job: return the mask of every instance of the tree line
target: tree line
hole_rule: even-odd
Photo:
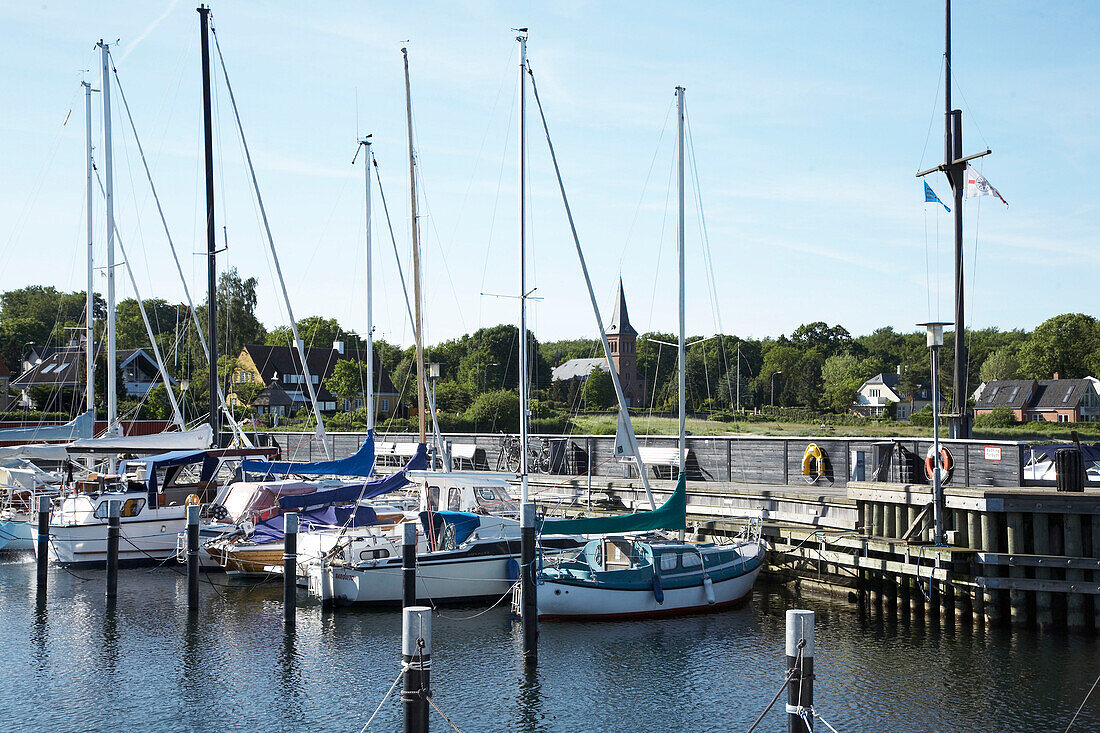
[[[923,332],[899,332],[888,326],[857,337],[843,327],[816,320],[775,338],[754,339],[728,335],[688,339],[700,342],[687,349],[687,394],[691,413],[729,412],[767,407],[802,407],[823,412],[847,413],[862,382],[878,373],[901,371],[901,392],[910,394],[930,381],[929,355]],[[989,328],[968,330],[967,392],[990,379],[1077,377],[1100,374],[1100,322],[1087,314],[1069,313],[1050,318],[1032,331]],[[510,424],[518,419],[518,328],[504,323],[426,347],[427,359],[440,365],[440,378],[433,386],[441,416]],[[80,291],[67,293],[50,286],[31,286],[0,293],[0,355],[14,375],[29,343],[63,347],[84,323],[85,295]],[[551,370],[569,359],[603,357],[600,340],[583,338],[541,342],[528,332],[534,416],[552,419],[579,411],[606,410],[615,404],[609,373],[599,368],[585,381],[553,383]],[[226,390],[244,344],[292,345],[289,327],[266,328],[256,315],[258,282],[231,269],[220,276],[217,289],[219,372]],[[206,402],[207,364],[187,307],[154,297],[144,302],[156,339],[174,378],[190,382],[186,397],[195,415]],[[675,342],[672,333],[645,333],[637,338],[638,375],[646,381],[646,401],[638,407],[666,413],[677,409],[677,350],[659,342]],[[416,394],[415,348],[374,341],[382,367],[405,399]],[[344,341],[350,349],[363,348],[363,338],[334,319],[312,315],[297,322],[300,335],[307,345],[328,348],[336,341]],[[148,338],[135,299],[124,299],[116,305],[116,335],[119,349],[148,347]],[[325,385],[342,398],[361,392],[362,374],[344,368]],[[951,400],[952,348],[941,350],[941,394]],[[98,293],[94,302],[98,344],[104,343],[106,304]],[[144,414],[167,412],[162,386],[150,396]],[[53,404],[61,410],[80,399],[58,395]],[[246,404],[263,385],[255,385],[239,395]],[[205,328],[206,305],[197,305],[196,315]],[[946,333],[944,342],[950,345],[954,334]]]

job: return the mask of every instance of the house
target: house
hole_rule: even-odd
[[[1061,379],[1056,372],[1050,380],[992,380],[979,386],[974,394],[975,402],[974,417],[991,413],[995,407],[1009,407],[1018,422],[1044,421],[1053,422],[1089,422],[1100,421],[1100,381],[1093,377],[1086,377],[1082,379]]]
[[[289,346],[249,345],[244,346],[237,360],[237,368],[231,378],[231,394],[226,398],[232,403],[239,403],[240,399],[233,390],[235,385],[258,384],[264,387],[251,403],[258,413],[286,416],[310,406],[310,399],[298,350]],[[344,360],[365,361],[365,350],[347,349],[344,341],[335,341],[331,349],[310,347],[305,349],[307,365],[320,410],[325,413],[348,412],[364,407],[365,395],[361,393],[353,399],[340,398],[327,389],[325,382],[333,373],[338,362]],[[384,418],[393,415],[399,407],[399,396],[376,353],[374,359],[375,390],[374,395],[376,415]]]
[[[913,394],[904,394],[900,388],[901,376],[901,366],[896,373],[880,373],[865,381],[857,391],[852,410],[856,414],[867,416],[882,416],[891,404],[896,405],[895,417],[899,420],[908,420],[911,415],[931,404],[931,387],[922,383]]]
[[[647,403],[646,379],[638,372],[637,362],[636,343],[638,334],[630,322],[621,278],[611,320],[605,330],[611,353],[612,364],[617,373],[628,406],[639,406]],[[608,370],[606,357],[571,359],[554,368],[552,372],[552,382],[585,381],[596,367]]]
[[[21,390],[20,405],[32,408],[33,402],[29,390],[34,387],[43,387],[56,390],[67,389],[83,391],[86,387],[85,368],[85,346],[72,341],[68,346],[56,348],[39,347],[31,343],[22,358],[23,372],[10,385]],[[160,380],[160,374],[155,359],[141,348],[118,350],[117,355],[123,390],[126,397],[132,399],[143,399]]]

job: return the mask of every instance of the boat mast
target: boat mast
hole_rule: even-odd
[[[411,214],[413,285],[414,283],[414,327],[416,343],[416,356],[419,432],[419,442],[426,445],[426,417],[425,364],[422,327],[420,253],[418,231],[417,200],[415,178],[415,163],[412,121],[410,81],[407,48],[402,47],[404,66],[407,112],[407,126],[409,158]]]
[[[681,475],[686,474],[686,368],[685,323],[685,222],[684,159],[684,88],[679,86],[676,88],[677,114],[677,168],[678,190],[678,227],[677,238],[679,281],[679,310],[678,357],[679,376],[678,381],[679,422],[679,471]]]
[[[966,164],[951,164],[962,157],[962,125],[961,110],[953,110],[951,96],[951,0],[945,0],[945,53],[944,57],[945,89],[945,135],[944,162],[949,168],[945,170],[954,194],[954,272],[955,288],[953,393],[950,423],[950,434],[952,438],[969,438],[969,421],[966,415],[965,383],[968,359],[965,340],[963,258],[963,201]]]
[[[527,34],[524,28],[516,38],[519,45],[519,86],[518,90],[519,106],[519,163],[518,167],[519,185],[519,277],[520,289],[519,296],[520,306],[519,329],[519,402],[521,505],[526,507],[529,499],[528,456],[528,350],[526,312],[527,287],[526,282],[525,198],[526,194],[526,132],[525,117],[526,101],[525,92],[526,48]]]
[[[219,381],[218,372],[218,346],[216,287],[216,243],[213,158],[212,139],[210,53],[208,33],[210,9],[202,4],[197,10],[200,16],[200,28],[202,63],[203,111],[207,224],[207,266],[208,296],[207,300],[209,345],[208,354],[208,376],[209,420],[215,445],[220,445],[220,423],[217,408]]]
[[[90,83],[81,82],[85,89],[86,127],[87,201],[86,210],[88,247],[87,256],[86,328],[85,333],[86,367],[86,410],[94,412],[94,269],[93,173],[94,167],[92,141],[92,110],[91,95],[93,90]]]
[[[365,233],[366,315],[367,320],[366,333],[366,376],[365,405],[367,413],[367,427],[370,432],[374,427],[374,370],[372,288],[372,250],[371,227],[371,195],[370,172],[372,156],[371,145],[371,136],[367,135],[359,143],[365,147],[364,171],[365,175]]]
[[[118,428],[117,419],[117,367],[115,317],[115,257],[114,250],[115,228],[113,205],[113,166],[110,109],[109,46],[101,40],[98,45],[101,49],[102,67],[101,85],[103,97],[103,134],[105,177],[107,268],[107,387],[107,434],[115,434]]]

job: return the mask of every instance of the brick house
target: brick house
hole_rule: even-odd
[[[1100,381],[1093,377],[1086,377],[1082,379],[1060,379],[1057,372],[1051,380],[992,380],[981,385],[975,393],[974,417],[991,413],[995,407],[1008,407],[1018,422],[1042,421],[1055,422],[1089,422],[1100,421]]]

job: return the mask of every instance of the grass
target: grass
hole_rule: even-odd
[[[817,424],[767,422],[729,422],[688,418],[685,424],[689,435],[699,436],[746,435],[793,436],[799,435],[851,437],[918,437],[931,435],[931,428],[913,426],[901,424],[874,424],[850,426],[824,426]],[[631,419],[637,435],[678,435],[678,422],[676,418],[635,416]],[[577,432],[582,434],[609,435],[616,433],[617,423],[615,418],[604,416],[581,416],[574,417]]]

